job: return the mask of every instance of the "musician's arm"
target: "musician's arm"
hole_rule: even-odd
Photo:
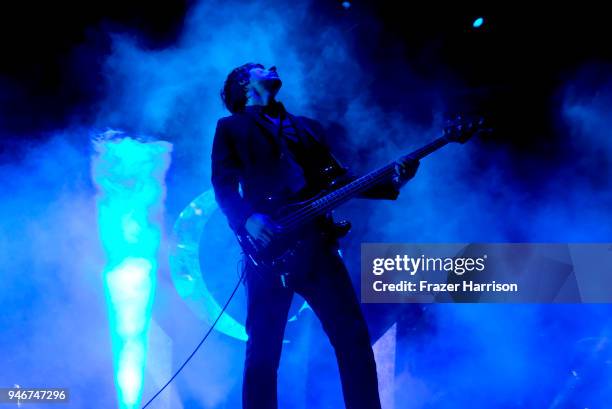
[[[217,202],[228,219],[230,227],[235,231],[243,227],[248,217],[253,213],[253,209],[241,196],[239,190],[241,163],[231,138],[224,119],[218,121],[213,143],[211,159],[212,165],[212,175],[211,179]]]

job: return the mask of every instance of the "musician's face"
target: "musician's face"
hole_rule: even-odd
[[[262,65],[251,69],[250,72],[250,76],[249,85],[255,89],[259,93],[266,92],[275,95],[282,86],[282,82],[276,70],[276,67],[273,66],[266,70]]]

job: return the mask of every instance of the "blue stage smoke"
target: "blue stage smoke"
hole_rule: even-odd
[[[103,56],[104,90],[91,128],[128,128],[136,134],[160,135],[173,143],[174,151],[168,178],[168,224],[172,224],[180,211],[210,186],[210,148],[217,118],[226,115],[218,95],[225,76],[234,67],[250,60],[276,66],[285,83],[279,96],[292,113],[316,116],[332,131],[331,140],[341,160],[359,174],[435,138],[442,124],[447,94],[464,88],[459,80],[427,81],[410,72],[410,62],[398,55],[395,66],[416,88],[402,91],[408,103],[427,91],[437,96],[424,108],[432,117],[417,122],[399,108],[392,110],[377,104],[379,85],[386,80],[369,74],[376,61],[359,61],[350,31],[317,19],[308,1],[291,2],[202,1],[192,7],[177,43],[162,49],[150,49],[128,34],[113,32],[111,53]],[[7,336],[0,339],[0,348],[5,355],[0,383],[71,388],[74,407],[116,407],[110,339],[101,274],[105,262],[96,232],[94,190],[89,181],[89,129],[68,128],[30,150],[24,158],[0,167],[0,270],[2,274],[0,327]],[[556,142],[568,153],[565,160],[552,164],[526,154],[519,160],[502,147],[475,140],[464,146],[450,146],[423,161],[416,179],[408,184],[396,202],[354,201],[337,212],[354,220],[354,231],[345,242],[345,257],[353,274],[357,274],[360,241],[434,242],[507,241],[610,241],[612,226],[607,222],[612,202],[610,151],[612,77],[592,68],[569,79],[549,108],[559,116]],[[609,306],[445,305],[428,307],[424,317],[432,328],[408,339],[409,347],[397,351],[396,408],[528,408],[605,407],[612,397],[610,387]],[[184,407],[238,407],[244,344],[215,333],[177,381]],[[309,403],[293,400],[290,392],[302,379],[293,379],[289,370],[306,355],[317,356],[317,368],[333,368],[333,353],[317,324],[312,325],[313,342],[295,342],[286,347],[280,379],[281,405],[287,408],[341,407],[341,392],[336,371],[322,371],[302,389]],[[158,290],[166,288],[153,312],[172,341],[167,366],[175,368],[199,340],[206,326],[173,299],[169,271],[161,266]],[[236,281],[236,260],[219,259],[217,271],[203,264],[209,290],[222,302]],[[226,254],[222,249],[235,245],[221,214],[204,232],[203,257]],[[241,294],[230,307],[231,316],[244,319],[244,302]],[[144,399],[154,393],[157,378],[145,387]],[[525,179],[518,170],[527,167],[538,183]]]

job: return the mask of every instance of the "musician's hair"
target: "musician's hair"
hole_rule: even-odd
[[[227,77],[220,93],[221,98],[226,108],[232,113],[243,111],[247,102],[246,87],[249,82],[250,75],[249,71],[253,68],[264,68],[262,64],[254,63],[246,63],[232,70]]]

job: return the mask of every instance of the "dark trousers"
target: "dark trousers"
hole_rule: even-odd
[[[296,279],[290,289],[281,287],[280,280],[271,280],[262,276],[247,264],[246,278],[247,300],[247,315],[246,328],[249,338],[247,342],[243,384],[243,409],[277,409],[277,372],[280,360],[283,336],[294,291],[304,297],[319,319],[335,351],[340,374],[346,409],[380,409],[376,368],[368,331],[359,303],[346,268],[335,247],[331,245],[324,245],[311,253],[311,257],[305,257],[300,273],[300,278]],[[308,274],[303,278],[302,273]]]

